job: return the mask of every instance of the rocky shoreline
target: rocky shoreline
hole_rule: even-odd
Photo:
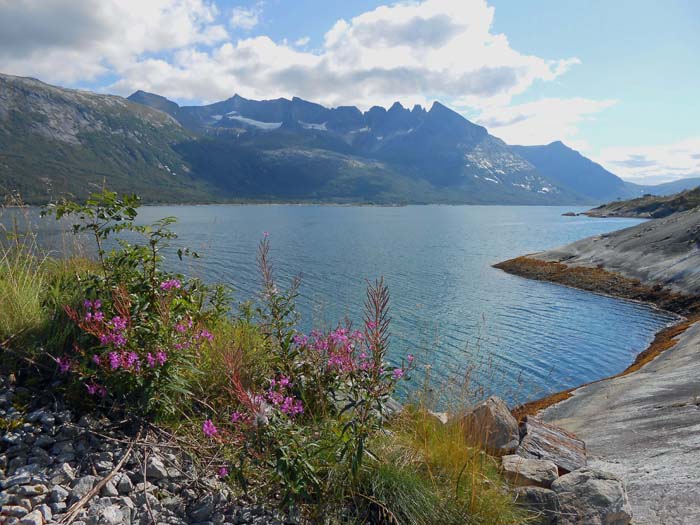
[[[560,248],[499,263],[495,267],[526,278],[546,281],[626,299],[646,302],[682,316],[678,323],[659,332],[650,346],[639,355],[633,364],[620,374],[559,393],[516,407],[513,414],[522,419],[535,413],[544,420],[574,432],[585,441],[592,459],[591,464],[621,476],[627,484],[636,525],[700,523],[700,489],[697,484],[700,474],[700,440],[697,430],[700,426],[700,413],[696,379],[700,370],[700,285],[700,252],[698,245],[700,226],[700,211],[692,210],[609,234],[588,238]]]

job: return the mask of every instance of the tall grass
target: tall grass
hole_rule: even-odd
[[[365,500],[373,522],[426,525],[439,523],[444,525],[472,523],[503,525],[523,523],[527,516],[516,508],[498,472],[496,460],[486,454],[468,438],[458,416],[444,424],[428,410],[407,408],[393,423],[388,433],[379,438],[372,446],[376,459],[368,464],[359,495]]]
[[[46,284],[46,277],[42,267],[43,259],[38,253],[34,235],[28,231],[22,232],[14,216],[9,227],[0,223],[0,341],[13,338],[41,324],[45,318],[45,312],[42,305],[42,300]]]

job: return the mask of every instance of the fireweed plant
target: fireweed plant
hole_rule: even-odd
[[[76,233],[90,233],[95,241],[100,270],[81,283],[84,297],[80,305],[64,305],[65,315],[78,329],[69,351],[54,357],[60,373],[67,376],[73,384],[81,384],[88,395],[123,402],[123,406],[143,414],[158,413],[173,413],[179,402],[191,396],[190,383],[198,373],[196,363],[203,346],[214,338],[208,327],[226,314],[226,291],[221,287],[209,287],[194,279],[187,279],[161,270],[162,253],[177,236],[169,227],[175,222],[175,218],[166,218],[146,226],[134,224],[140,199],[135,196],[118,197],[115,193],[104,191],[94,195],[84,204],[65,202],[46,209],[43,215],[53,215],[58,219],[73,217],[78,219],[71,229]],[[132,242],[117,237],[117,248],[107,252],[104,245],[110,238],[122,232],[130,232]],[[180,249],[176,252],[181,259],[185,255],[198,256],[192,251]]]
[[[372,444],[388,423],[390,402],[398,384],[408,378],[415,365],[411,355],[392,365],[386,360],[389,342],[389,293],[383,279],[368,284],[361,327],[347,323],[326,331],[298,332],[296,304],[300,280],[295,278],[287,289],[277,284],[271,262],[269,236],[265,233],[259,245],[257,258],[263,286],[256,306],[242,309],[242,319],[230,318],[229,299],[224,288],[210,286],[163,270],[163,253],[177,237],[170,228],[176,219],[168,217],[148,226],[135,224],[139,199],[106,191],[92,196],[85,204],[66,202],[48,208],[44,214],[78,219],[71,230],[94,238],[99,269],[80,282],[82,297],[78,303],[64,305],[64,314],[76,333],[64,351],[53,356],[58,375],[97,403],[154,418],[165,416],[176,421],[175,427],[193,430],[203,446],[195,447],[209,469],[225,480],[236,481],[247,491],[253,487],[277,498],[287,508],[307,503],[318,510],[330,504],[329,493],[351,493],[360,482],[364,465],[377,459]],[[217,370],[210,367],[216,346],[239,349],[240,341],[220,341],[221,334],[236,333],[220,329],[225,325],[247,324],[262,341],[263,376],[255,374],[229,351]],[[180,249],[176,255],[197,257],[197,253]],[[215,449],[216,457],[203,457]],[[216,382],[205,376],[216,373]]]
[[[283,506],[303,502],[321,503],[331,477],[339,474],[347,486],[356,482],[364,459],[373,455],[368,443],[383,428],[389,414],[388,405],[399,381],[405,380],[414,366],[414,358],[409,354],[400,366],[390,366],[386,360],[389,338],[389,292],[382,279],[368,285],[363,327],[339,326],[329,331],[313,331],[308,335],[295,331],[297,316],[295,306],[299,280],[295,279],[286,291],[277,285],[269,259],[270,241],[265,234],[259,246],[258,259],[263,282],[261,304],[258,310],[261,328],[269,346],[273,372],[258,391],[249,391],[242,386],[241,371],[229,366],[229,383],[237,405],[224,414],[212,414],[202,422],[201,431],[205,438],[214,441],[237,444],[240,452],[232,464],[220,465],[221,472],[234,476],[244,487],[248,485],[245,472],[262,468],[270,472],[278,487]]]

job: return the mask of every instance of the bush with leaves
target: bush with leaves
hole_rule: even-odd
[[[80,305],[64,305],[68,317],[79,329],[70,351],[55,358],[59,371],[83,386],[86,392],[99,398],[109,397],[143,413],[172,413],[181,401],[191,396],[190,383],[198,374],[196,360],[202,347],[213,338],[208,326],[224,316],[227,310],[227,297],[224,288],[206,286],[196,279],[188,279],[162,270],[163,252],[177,236],[169,227],[176,221],[171,217],[162,219],[151,225],[135,225],[139,200],[136,196],[119,197],[114,192],[105,191],[94,195],[84,204],[65,202],[48,208],[44,213],[53,215],[57,218],[76,217],[79,221],[72,226],[75,233],[90,233],[95,240],[100,272],[92,275],[82,283],[84,297]],[[116,236],[117,246],[108,252],[104,246],[111,238],[128,231],[131,240]],[[180,259],[185,255],[198,256],[193,252],[181,249],[176,251]]]

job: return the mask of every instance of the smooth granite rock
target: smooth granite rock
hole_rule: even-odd
[[[632,512],[622,480],[612,474],[591,468],[584,468],[564,475],[552,483],[552,490],[558,495],[561,515],[560,520],[561,525],[628,525],[632,518]]]

